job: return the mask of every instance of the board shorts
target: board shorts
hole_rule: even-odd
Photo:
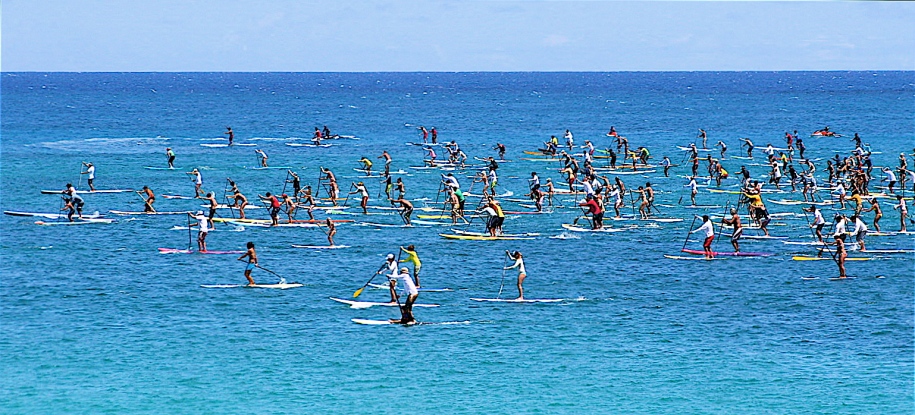
[[[252,271],[256,268],[256,264],[252,262],[248,262],[246,267],[245,270],[246,271]]]
[[[703,247],[706,248],[710,248],[712,243],[714,239],[714,235],[712,236],[707,237],[703,243]]]
[[[743,230],[742,226],[741,228],[735,229],[730,238],[732,242],[735,242],[739,240],[742,235],[743,231]]]
[[[825,225],[825,223],[823,223],[816,226],[816,232],[821,232],[823,228]]]
[[[494,218],[493,217],[492,228],[498,228],[502,226],[505,218],[503,217],[498,217],[498,216]]]
[[[856,236],[856,242],[864,242],[864,241],[867,231],[860,231]]]

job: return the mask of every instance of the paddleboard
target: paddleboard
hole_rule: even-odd
[[[354,318],[350,320],[357,324],[368,325],[401,325],[403,324],[393,322],[389,320],[378,320],[358,319]],[[405,324],[402,325],[460,325],[470,324],[470,321],[453,321],[451,322],[416,322]]]
[[[753,257],[762,257],[774,255],[770,253],[740,252],[712,252],[712,256],[730,256]],[[682,249],[681,251],[687,253],[698,255],[705,255],[705,252],[702,250],[686,249]]]
[[[793,256],[792,259],[796,261],[808,261],[829,260],[835,260],[830,256],[817,257],[813,256]],[[870,257],[846,257],[846,261],[864,261],[873,260],[876,258]]]
[[[109,194],[118,193],[133,192],[133,189],[104,189],[100,190],[91,191],[81,190],[77,190],[76,193],[79,194]],[[60,190],[41,190],[41,194],[61,194],[64,192]]]
[[[471,300],[481,302],[489,302],[512,303],[554,303],[564,301],[564,299],[508,299],[486,298],[470,298]]]
[[[199,251],[191,249],[160,248],[162,247],[158,248],[159,253],[166,254],[194,254],[192,253],[205,254],[219,255],[226,254],[234,254],[239,255],[245,253],[245,251],[215,251],[211,250],[205,251]]]
[[[50,222],[39,221],[33,222],[37,225],[47,226],[62,225],[77,225],[100,224],[110,224],[116,221],[112,219],[82,219],[71,222],[70,221]]]
[[[461,240],[474,240],[478,241],[499,240],[530,240],[536,238],[530,237],[513,237],[497,236],[495,237],[487,236],[467,235],[449,234],[438,234],[446,239]]]
[[[284,284],[256,284],[252,285],[230,284],[201,285],[199,287],[206,288],[254,288],[275,289],[279,289],[283,290],[287,289],[303,287],[304,285],[300,283],[286,283]]]
[[[333,145],[331,144],[313,144],[291,143],[284,143],[288,146],[295,147],[309,147],[314,148],[318,147],[323,148],[331,147]]]
[[[13,216],[24,217],[41,217],[51,219],[66,218],[68,214],[62,213],[45,213],[31,212],[9,211],[2,212],[7,215]],[[84,213],[82,217],[85,219],[95,219],[103,217],[98,212],[91,214],[86,214]]]
[[[166,195],[161,195],[162,198],[169,199],[189,199],[187,200],[193,199],[197,199],[197,197],[186,196],[180,195],[172,195],[164,194]]]
[[[664,257],[669,259],[684,260],[707,260],[718,259],[720,258],[715,258],[695,257],[688,257],[669,255],[665,254]]]
[[[162,211],[151,212],[135,211],[129,211],[109,210],[109,213],[120,215],[174,215],[187,214],[187,211],[168,211],[170,212]]]
[[[627,229],[617,228],[610,228],[606,227],[599,229],[595,229],[587,228],[570,224],[562,224],[562,228],[572,231],[579,232],[587,232],[608,233],[612,233],[625,231]]]
[[[757,235],[743,235],[739,238],[742,239],[754,239],[758,240],[775,239],[785,239],[789,238],[787,236]]]
[[[284,166],[279,166],[273,167],[275,166],[271,166],[269,167],[245,167],[246,169],[257,170],[263,170],[282,169],[287,170],[292,169],[292,167]]]
[[[145,166],[145,169],[154,170],[173,170],[176,168],[170,167],[161,167]]]
[[[291,246],[295,248],[314,249],[341,249],[348,248],[351,246],[343,245],[318,246],[312,245],[300,245],[292,244]]]
[[[909,249],[878,249],[876,250],[868,249],[865,251],[857,251],[863,253],[886,254],[892,254],[911,253],[915,253],[915,250]]]
[[[396,307],[399,305],[395,302],[375,302],[357,301],[330,297],[331,300],[339,302],[345,304],[350,305],[351,308],[368,308],[374,306]],[[436,304],[414,304],[413,307],[421,307],[425,308],[440,307],[440,305]]]
[[[433,288],[423,288],[421,287],[416,289],[421,292],[450,292],[454,290],[450,288],[435,289]],[[369,286],[373,288],[382,289],[389,289],[390,286],[385,284],[378,284],[370,283]]]

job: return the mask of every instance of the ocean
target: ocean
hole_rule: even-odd
[[[657,72],[653,73],[2,73],[0,80],[0,202],[4,211],[57,212],[61,197],[38,193],[71,184],[87,189],[81,162],[95,164],[97,189],[137,189],[147,185],[157,194],[193,196],[193,183],[185,173],[199,168],[206,189],[221,199],[231,178],[254,205],[258,194],[291,192],[285,169],[258,170],[255,149],[265,150],[271,166],[287,166],[319,192],[319,166],[334,170],[343,193],[357,180],[367,183],[371,206],[383,205],[380,179],[354,171],[361,156],[375,161],[387,149],[415,207],[434,206],[441,173],[453,173],[472,194],[481,190],[471,178],[498,142],[507,145],[509,162],[500,164],[498,190],[523,199],[531,171],[563,185],[558,163],[521,160],[551,137],[571,129],[577,146],[589,139],[599,150],[615,146],[606,134],[611,125],[634,146],[648,146],[655,164],[666,154],[676,165],[667,179],[660,171],[620,176],[629,189],[652,182],[661,216],[682,222],[604,221],[625,231],[613,233],[572,232],[560,227],[580,215],[571,197],[558,195],[551,215],[507,215],[506,233],[536,233],[532,240],[446,241],[449,226],[381,227],[402,223],[390,210],[370,210],[378,215],[331,215],[357,222],[340,224],[335,239],[350,248],[329,250],[298,249],[290,245],[327,245],[323,231],[313,228],[267,228],[219,223],[206,240],[210,250],[243,250],[246,242],[255,242],[262,266],[305,287],[286,290],[204,289],[200,285],[245,283],[237,255],[159,254],[157,248],[188,248],[187,216],[116,216],[108,210],[142,211],[143,202],[133,192],[85,195],[85,211],[116,219],[116,223],[79,226],[38,226],[34,217],[0,216],[3,269],[0,285],[0,414],[143,413],[353,413],[910,414],[915,403],[913,351],[913,254],[851,254],[875,259],[846,263],[851,280],[831,281],[839,273],[833,261],[794,261],[793,255],[816,256],[817,248],[769,239],[742,241],[742,250],[774,255],[709,261],[667,259],[685,245],[699,250],[699,235],[686,236],[696,214],[722,215],[738,196],[699,188],[698,209],[689,208],[685,152],[675,147],[697,142],[698,128],[707,130],[709,147],[721,140],[730,147],[722,164],[732,175],[720,189],[736,190],[735,173],[744,165],[763,182],[769,169],[759,165],[762,146],[784,147],[784,132],[799,131],[824,186],[826,159],[850,153],[855,132],[874,150],[875,186],[882,166],[898,166],[898,156],[915,148],[915,72]],[[390,253],[414,243],[422,260],[422,285],[453,291],[420,293],[418,302],[441,306],[415,309],[416,318],[428,325],[355,325],[353,318],[381,320],[400,317],[396,307],[351,308],[328,297],[351,298]],[[457,141],[475,167],[445,171],[411,168],[422,165],[420,126],[438,129],[440,142]],[[793,241],[813,240],[800,207],[768,203],[771,234]],[[515,297],[516,270],[503,271],[506,250],[522,250],[526,263],[525,297],[563,299],[555,303],[520,304],[476,302],[472,298]],[[913,249],[913,235],[868,236],[867,249]],[[348,139],[328,140],[328,148],[291,147],[324,126]],[[200,200],[159,198],[154,206],[161,211],[203,210]],[[899,231],[899,213],[883,198],[883,231]],[[358,300],[388,301],[387,290],[367,288]],[[742,159],[739,137],[757,144],[754,160]],[[176,170],[146,169],[166,167],[165,147],[176,151]],[[226,126],[232,126],[238,147],[202,146],[225,143]],[[826,125],[843,137],[808,137]],[[768,193],[763,199],[801,199],[800,193]],[[258,283],[276,283],[277,276],[255,269]],[[713,245],[720,252],[732,251],[726,237]],[[504,199],[506,211],[531,210]],[[482,221],[474,218],[465,230],[482,231]],[[266,209],[251,210],[248,217],[266,218]],[[622,214],[634,214],[628,196]],[[822,208],[829,221],[836,210]]]

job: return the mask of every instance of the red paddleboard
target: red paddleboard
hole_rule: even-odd
[[[246,251],[215,251],[211,250],[205,251],[199,251],[188,249],[161,248],[158,248],[159,252],[163,254],[190,254],[194,253],[205,254],[216,254],[214,255],[223,254],[242,254]]]
[[[732,256],[755,257],[761,257],[774,255],[770,253],[740,252],[712,252],[712,256]],[[687,249],[682,249],[682,252],[698,255],[705,255],[705,251],[701,250]]]

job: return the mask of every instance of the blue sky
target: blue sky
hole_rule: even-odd
[[[907,2],[793,2],[451,1],[239,1],[205,0],[193,1],[7,0],[2,3],[2,71],[538,71],[813,70],[915,70],[915,4]]]

